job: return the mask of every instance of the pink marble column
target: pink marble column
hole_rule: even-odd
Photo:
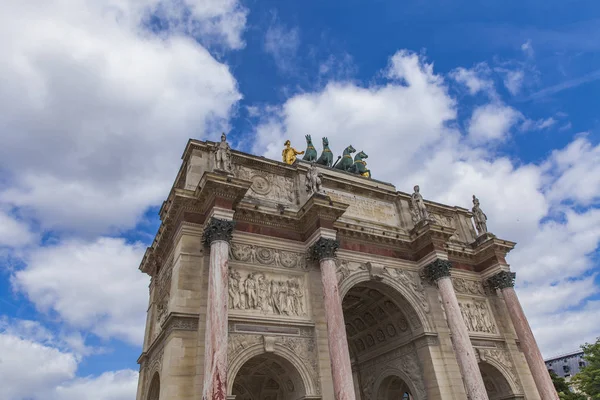
[[[335,398],[335,400],[355,400],[355,396],[350,359],[341,299],[338,288],[336,272],[335,256],[338,246],[337,240],[320,238],[312,248],[313,256],[319,260],[322,278],[325,312],[327,324],[329,350]]]
[[[204,369],[203,400],[226,400],[228,325],[228,267],[229,245],[234,225],[233,221],[212,218],[205,229],[204,235],[205,243],[210,246],[210,255],[207,310],[206,319]]]
[[[490,285],[497,289],[501,289],[508,311],[519,340],[521,348],[524,354],[540,396],[544,400],[558,400],[559,398],[545,364],[543,358],[518,298],[514,289],[514,284],[515,274],[508,271],[501,271],[488,280]]]
[[[468,332],[466,325],[462,317],[457,299],[450,276],[451,263],[447,261],[438,259],[427,266],[425,270],[426,274],[430,280],[437,283],[438,288],[444,307],[447,320],[452,336],[451,336],[458,364],[462,374],[468,398],[474,400],[488,400],[488,397],[475,354]]]

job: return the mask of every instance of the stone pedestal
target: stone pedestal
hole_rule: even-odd
[[[313,257],[319,261],[320,265],[324,297],[324,305],[327,323],[328,339],[331,366],[335,400],[355,400],[355,396],[350,359],[342,306],[342,300],[339,293],[336,274],[335,253],[338,247],[337,240],[320,238],[312,248]]]
[[[488,397],[475,354],[474,348],[472,346],[466,325],[462,317],[454,288],[451,280],[450,273],[451,264],[448,261],[439,259],[426,266],[425,273],[430,280],[437,283],[438,288],[444,307],[447,320],[452,336],[452,340],[458,364],[462,374],[468,398],[474,400],[488,400]]]
[[[521,345],[521,348],[524,354],[540,396],[543,400],[558,400],[559,398],[547,369],[540,351],[514,289],[514,284],[515,274],[508,271],[502,271],[487,280],[493,288],[501,290],[511,319]]]
[[[228,267],[229,245],[234,225],[233,221],[211,218],[205,229],[204,236],[205,243],[210,247],[210,255],[207,312],[205,338],[204,380],[202,400],[226,399],[227,382],[228,308]]]

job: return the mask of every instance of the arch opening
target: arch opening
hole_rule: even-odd
[[[508,381],[501,371],[492,365],[486,362],[480,362],[479,366],[489,400],[494,400],[517,399],[514,394],[512,389]]]
[[[404,380],[397,376],[392,375],[385,378],[381,383],[378,390],[377,396],[377,400],[413,400],[414,398],[411,394],[410,389]]]
[[[300,374],[291,362],[280,356],[273,353],[264,353],[251,358],[242,365],[237,374],[233,383],[233,389],[232,394],[236,396],[236,400],[297,400],[301,399],[307,394]]]
[[[158,372],[156,372],[153,376],[153,377],[149,386],[147,399],[150,400],[159,400],[160,392],[160,380]]]
[[[415,310],[402,294],[395,289],[382,282],[372,280],[358,283],[349,289],[343,298],[342,305],[350,356],[353,370],[354,385],[357,399],[382,400],[392,399],[405,400],[415,400],[424,396],[424,388],[422,370],[418,356],[411,343],[422,330],[422,326]]]

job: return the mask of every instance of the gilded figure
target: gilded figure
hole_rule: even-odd
[[[282,152],[282,156],[283,162],[289,165],[293,164],[296,160],[296,156],[304,154],[304,151],[298,151],[292,147],[291,148],[291,144],[290,140],[286,140],[284,144],[286,146],[285,147]]]

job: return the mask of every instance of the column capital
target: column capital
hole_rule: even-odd
[[[312,259],[320,261],[326,259],[336,258],[336,253],[339,247],[339,242],[334,239],[324,238],[322,237],[316,241],[314,245],[310,248],[309,253]]]
[[[501,271],[491,277],[487,280],[490,286],[494,289],[502,289],[512,287],[514,287],[516,275],[516,273],[508,271]]]
[[[214,218],[213,216],[205,227],[204,232],[204,243],[209,246],[215,241],[223,241],[230,242],[232,238],[232,233],[235,225],[235,221],[231,221],[222,219]]]
[[[432,262],[424,267],[424,272],[425,278],[432,282],[436,282],[442,278],[451,276],[450,269],[452,268],[452,264],[447,260],[437,259]]]

